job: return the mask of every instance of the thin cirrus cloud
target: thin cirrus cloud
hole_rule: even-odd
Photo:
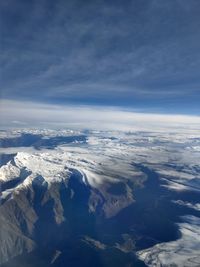
[[[199,48],[200,34],[200,22],[198,12],[200,5],[197,1],[170,1],[163,3],[156,1],[111,1],[107,2],[99,1],[66,1],[62,0],[56,1],[21,1],[8,0],[0,3],[2,14],[2,49],[1,64],[2,68],[1,97],[7,99],[29,100],[38,102],[91,104],[123,106],[148,109],[157,108],[166,111],[187,113],[198,112],[199,94],[199,78],[200,58]]]

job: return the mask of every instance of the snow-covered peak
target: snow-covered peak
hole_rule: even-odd
[[[10,181],[17,178],[21,179],[20,186],[27,185],[28,180],[32,181],[35,177],[42,176],[48,184],[54,181],[59,181],[66,178],[70,175],[70,170],[65,166],[62,156],[64,155],[59,156],[58,154],[55,155],[56,157],[47,153],[32,153],[34,154],[23,152],[18,152],[13,161],[8,162],[8,163],[0,168],[0,178],[1,182]],[[21,174],[23,170],[27,173],[26,180]]]
[[[19,152],[16,156],[14,160],[17,167],[18,166],[20,169],[24,168],[28,171],[30,171],[35,174],[37,175],[41,175],[47,182],[52,181],[50,180],[60,179],[61,175],[63,177],[69,175],[69,171],[64,163],[62,154],[56,154],[54,157],[53,154],[45,153],[36,153],[32,154],[21,152]]]
[[[0,182],[4,182],[9,181],[16,178],[20,176],[20,171],[19,167],[14,165],[10,162],[9,162],[5,165],[3,165],[0,169]]]

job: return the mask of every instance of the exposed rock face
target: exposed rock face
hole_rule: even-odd
[[[31,252],[35,247],[51,246],[51,239],[58,243],[69,236],[79,234],[79,230],[84,233],[89,226],[88,219],[92,221],[93,213],[97,216],[111,217],[118,213],[121,209],[133,202],[132,189],[128,186],[121,183],[104,183],[104,186],[94,187],[85,173],[79,167],[75,168],[68,164],[66,153],[58,154],[53,156],[47,153],[37,153],[33,154],[25,153],[18,153],[15,157],[0,169],[0,178],[2,191],[1,195],[0,214],[0,241],[1,245],[0,252],[0,263],[6,262],[9,259],[25,252]]]
[[[30,192],[28,188],[21,194],[20,192],[13,193],[12,196],[8,201],[4,200],[1,201],[0,212],[0,238],[1,242],[0,255],[0,261],[1,263],[7,260],[11,257],[13,257],[26,251],[28,252],[34,249],[36,245],[32,238],[34,229],[34,225],[38,218],[36,213],[33,208],[31,204],[31,197],[27,195]]]

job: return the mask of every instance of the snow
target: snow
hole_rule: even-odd
[[[6,182],[15,179],[13,178],[18,178],[20,175],[20,168],[19,170],[18,166],[14,166],[10,161],[7,165],[3,165],[0,169],[0,181],[2,181]]]
[[[150,267],[172,266],[187,267],[199,267],[200,257],[200,218],[189,215],[183,217],[184,223],[178,224],[180,229],[181,234],[181,238],[175,241],[164,243],[158,244],[150,248],[144,250],[137,253],[138,257],[143,261]]]
[[[83,175],[81,177],[83,183],[97,189],[105,186],[109,183],[117,183],[120,181],[139,179],[145,179],[144,173],[136,168],[132,163],[138,163],[148,167],[157,173],[162,185],[169,190],[181,191],[188,190],[200,190],[200,168],[199,164],[200,152],[200,136],[199,132],[185,129],[184,133],[156,132],[129,132],[111,131],[105,132],[97,131],[89,132],[87,136],[87,143],[83,144],[78,143],[72,145],[66,144],[58,146],[52,149],[45,149],[37,150],[32,147],[13,147],[0,149],[0,153],[11,154],[16,153],[14,159],[0,168],[0,183],[11,181],[16,178],[21,177],[21,173],[25,171],[25,174],[15,186],[2,192],[1,198],[6,199],[24,187],[29,187],[39,176],[43,177],[49,187],[52,183],[63,181],[67,181],[71,175],[73,168]],[[158,244],[152,247],[137,253],[138,257],[151,267],[168,266],[174,263],[180,266],[197,267],[200,260],[200,219],[193,216],[183,216],[183,222],[178,224],[182,238],[171,242]],[[0,137],[5,138],[10,138],[18,136],[24,133],[39,134],[45,138],[49,138],[57,136],[68,136],[82,134],[81,132],[77,131],[64,130],[60,131],[44,129],[40,130],[25,129],[1,133]],[[200,211],[200,204],[180,201],[173,201],[177,205],[182,205],[197,211]]]

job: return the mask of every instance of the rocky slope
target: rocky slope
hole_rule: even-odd
[[[93,180],[97,179],[96,174],[89,171],[83,170],[79,166],[75,167],[70,160],[66,153],[35,153],[33,154],[20,152],[10,161],[5,165],[0,168],[1,193],[0,218],[0,239],[1,243],[0,254],[1,263],[2,263],[15,256],[34,250],[38,246],[48,246],[52,241],[60,243],[62,239],[72,235],[87,233],[89,225],[93,223],[93,215],[108,218],[113,216],[125,207],[131,204],[134,200],[131,186],[124,184],[120,181],[114,182],[107,181],[103,186],[99,185],[94,186]],[[80,222],[82,219],[82,227]],[[90,227],[89,231],[92,231]]]

